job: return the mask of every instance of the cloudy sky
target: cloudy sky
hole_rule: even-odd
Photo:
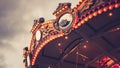
[[[33,24],[33,20],[36,19],[38,19],[40,17],[45,17],[46,20],[52,19],[56,19],[55,18],[52,14],[55,9],[57,8],[59,2],[60,3],[67,2],[71,2],[73,7],[77,4],[79,0],[0,0],[0,68],[23,68],[23,59],[22,55],[23,53],[23,49],[25,46],[29,46],[30,41],[31,37],[32,36],[30,31]]]

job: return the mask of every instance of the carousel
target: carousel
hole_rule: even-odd
[[[64,3],[59,3],[58,7],[57,8],[53,13],[56,17],[56,19],[49,20],[47,21],[43,18],[42,17],[37,20],[34,20],[34,23],[31,30],[32,36],[29,46],[24,48],[23,51],[24,61],[23,59],[24,67],[27,68],[120,68],[120,0],[79,0],[78,4],[73,8],[71,8],[71,3],[66,2]]]

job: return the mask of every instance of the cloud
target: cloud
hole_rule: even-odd
[[[4,61],[5,61],[4,56],[2,55],[0,55],[0,68],[6,68],[7,65],[6,65]]]
[[[1,40],[0,43],[0,51],[5,50],[9,51],[8,50],[10,51],[14,51],[15,49],[14,48],[9,42],[5,40]]]
[[[9,1],[5,0],[1,0],[0,3],[0,11],[1,9],[0,13],[0,17],[3,17],[7,15],[8,14],[10,13],[8,12],[14,11],[15,8],[16,10],[17,6],[16,6],[19,2],[20,1],[13,0]]]
[[[21,28],[22,23],[21,25],[22,19],[20,18],[21,16],[21,15],[18,9],[19,9],[20,5],[19,6],[20,1],[13,0],[9,1],[3,0],[0,2],[0,39],[6,39],[11,38],[17,34],[23,31],[24,31],[22,27]]]

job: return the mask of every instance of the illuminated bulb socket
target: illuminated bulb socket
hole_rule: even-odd
[[[65,8],[62,8],[62,10],[65,10]]]
[[[44,42],[40,47],[42,49],[45,44]]]
[[[43,42],[46,44],[47,42],[48,41]]]
[[[117,28],[117,30],[120,30],[120,28]]]
[[[101,14],[102,12],[102,10],[98,10],[98,14]]]
[[[112,13],[109,13],[109,16],[112,16]]]
[[[61,34],[59,34],[59,37],[61,37]]]
[[[78,23],[78,26],[81,26],[81,23]]]
[[[65,8],[68,8],[66,5]]]
[[[41,50],[41,47],[39,47],[39,50]]]
[[[36,56],[39,52],[39,48],[36,53]]]
[[[59,11],[62,12],[62,10]]]
[[[35,61],[34,59],[32,64],[34,65]]]
[[[91,15],[89,15],[89,19],[90,19],[94,16]]]
[[[118,8],[119,6],[119,4],[115,4],[115,8]]]
[[[68,38],[66,35],[65,37],[66,41]]]
[[[88,21],[88,17],[87,17],[83,20]]]
[[[106,12],[107,11],[107,7],[103,8],[103,11]]]
[[[60,35],[56,35],[57,39],[59,36]]]
[[[50,42],[50,39],[48,39],[47,42]]]
[[[46,44],[45,42],[44,45],[41,46],[42,49]]]
[[[56,13],[59,14],[59,12]]]
[[[34,65],[34,62],[32,62],[32,65]]]
[[[79,1],[82,2],[82,0]]]
[[[112,4],[110,7],[109,5],[109,10],[112,10],[113,8]]]
[[[94,11],[93,16],[97,16],[97,12],[95,12]]]
[[[51,37],[52,41],[55,37],[53,36]]]
[[[49,42],[48,38],[46,41],[47,42]]]
[[[50,41],[53,39],[49,38],[49,42]]]
[[[83,19],[81,22],[81,24],[84,24],[85,23]]]
[[[75,29],[79,27],[75,26]]]
[[[62,34],[60,34],[60,37],[64,35]]]

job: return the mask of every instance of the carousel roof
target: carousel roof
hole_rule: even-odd
[[[34,66],[34,68],[86,68],[84,67],[91,68],[96,68],[99,66],[99,62],[100,58],[106,56],[113,60],[116,63],[120,62],[120,8],[116,8],[118,9],[112,9],[97,15],[87,21],[82,25],[76,29],[72,30],[69,34],[58,38],[53,40],[46,45],[39,54],[37,58],[36,62]]]

